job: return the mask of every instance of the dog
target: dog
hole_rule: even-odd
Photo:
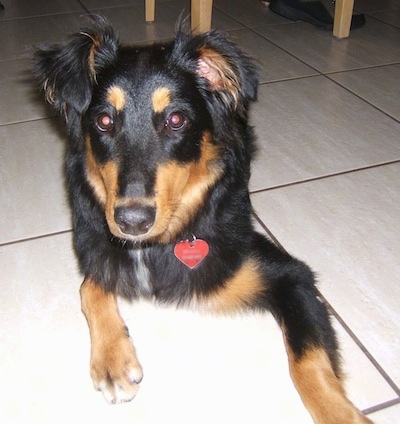
[[[35,52],[35,74],[47,100],[64,119],[69,139],[65,158],[66,177],[73,211],[74,245],[84,280],[80,290],[82,309],[88,323],[91,339],[90,373],[95,386],[110,404],[132,401],[142,377],[142,368],[117,305],[118,295],[131,300],[142,297],[165,303],[222,313],[250,310],[270,311],[282,329],[292,379],[304,403],[316,423],[371,423],[347,398],[344,391],[338,343],[327,308],[319,295],[313,273],[307,265],[279,249],[271,242],[253,229],[248,187],[251,160],[256,149],[254,132],[248,121],[250,105],[257,98],[258,70],[255,62],[226,37],[215,31],[194,35],[180,23],[173,41],[137,46],[122,45],[108,21],[97,17],[89,27],[57,44],[41,46]]]

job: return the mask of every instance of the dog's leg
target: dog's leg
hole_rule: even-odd
[[[314,285],[314,277],[303,264],[293,261],[294,267],[291,271],[285,270],[285,275],[278,279],[272,284],[268,293],[274,314],[281,326],[288,355],[290,372],[292,379],[305,405],[311,414],[315,422],[319,424],[351,424],[372,423],[347,399],[341,379],[340,361],[335,334],[330,322],[326,307],[319,297]]]
[[[298,358],[290,347],[286,337],[286,343],[289,360],[290,373],[293,381],[303,401],[313,418],[315,423],[322,424],[331,424],[344,423],[352,424],[371,423],[371,421],[355,408],[347,398],[344,389],[340,380],[333,371],[332,366],[323,348],[309,348]]]
[[[102,391],[105,398],[109,403],[120,403],[132,400],[138,389],[138,385],[142,378],[142,368],[136,356],[135,349],[131,342],[127,328],[119,313],[115,294],[107,292],[98,284],[90,278],[86,278],[81,287],[81,294],[82,310],[87,320],[90,332],[91,342],[91,375],[95,388]]]
[[[259,258],[245,261],[237,272],[218,290],[204,299],[203,306],[218,312],[228,312],[250,307],[269,311],[273,313],[282,330],[288,356],[291,377],[303,401],[313,418],[316,424],[353,424],[372,423],[347,399],[341,379],[340,361],[335,333],[332,327],[326,307],[319,298],[314,283],[314,276],[307,266],[293,259],[288,255],[272,250],[268,246],[260,252]]]

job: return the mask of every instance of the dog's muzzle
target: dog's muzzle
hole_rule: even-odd
[[[133,236],[136,236],[145,234],[150,230],[154,223],[156,214],[156,208],[148,205],[133,204],[135,205],[122,206],[117,207],[114,212],[114,217],[115,221],[122,233]]]

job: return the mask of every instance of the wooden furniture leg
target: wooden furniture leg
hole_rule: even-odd
[[[200,33],[208,31],[211,29],[212,9],[213,0],[191,0],[191,24],[192,30],[196,33]]]
[[[211,29],[212,8],[213,0],[191,0],[191,27],[194,32],[199,33],[207,31]],[[155,18],[155,0],[145,0],[145,18],[146,22],[153,22]]]
[[[335,7],[335,11],[333,31],[333,36],[340,38],[345,38],[349,36],[352,16],[354,4],[354,0],[336,0]]]
[[[146,22],[153,22],[155,19],[155,0],[145,0],[145,18]]]

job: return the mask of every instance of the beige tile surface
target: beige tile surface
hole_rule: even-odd
[[[306,65],[289,54],[283,51],[249,29],[230,31],[229,35],[236,43],[240,45],[243,50],[255,58],[261,69],[260,82],[271,82],[276,80],[289,79],[314,75],[318,75],[318,72]]]
[[[247,0],[237,0],[233,1],[229,0],[214,0],[213,4],[215,8],[230,16],[236,20],[244,24],[245,26],[250,27],[266,25],[273,25],[287,23],[287,20],[271,12],[261,1],[251,2]]]
[[[0,40],[4,40],[5,42],[0,43],[0,61],[21,58],[29,58],[32,54],[33,46],[46,42],[46,43],[59,41],[64,34],[74,32],[86,22],[81,13],[69,13],[71,14],[54,15],[50,15],[31,18],[10,20],[1,22],[0,29]]]
[[[43,97],[38,88],[32,83],[33,79],[32,74],[32,63],[30,59],[22,59],[20,60],[0,61],[0,83],[2,100],[0,103],[0,124],[10,124],[18,122],[43,118],[54,115],[52,110],[44,104]]]
[[[379,12],[375,13],[371,13],[370,16],[380,21],[382,21],[398,28],[400,28],[400,10],[391,10],[393,11]]]
[[[75,0],[66,1],[64,0],[53,0],[49,2],[48,0],[33,0],[35,1],[23,0],[16,1],[10,0],[2,0],[2,4],[4,5],[4,9],[0,14],[0,21],[25,18],[30,17],[35,17],[43,15],[49,15],[76,12],[81,12],[84,10],[79,1]]]
[[[329,76],[335,81],[386,113],[398,121],[400,120],[400,105],[398,101],[400,97],[400,64],[366,69],[356,71],[339,73]]]
[[[258,33],[304,62],[323,73],[355,69],[376,65],[389,64],[398,62],[400,54],[400,35],[398,29],[374,19],[369,19],[363,28],[352,32],[351,37],[344,39],[335,39],[329,31],[323,31],[303,22],[287,25],[265,26],[256,29]]]
[[[252,109],[252,121],[255,125],[258,138],[259,151],[253,166],[253,173],[250,188],[254,190],[321,176],[393,160],[400,159],[399,124],[389,117],[324,77],[323,76],[275,83],[261,86],[259,92],[259,101]]]
[[[71,228],[69,207],[66,198],[63,174],[63,158],[64,146],[54,127],[54,120],[44,120],[20,124],[0,126],[0,198],[1,210],[0,243],[8,242],[17,240],[65,230]]]
[[[400,178],[400,165],[397,163],[376,168],[270,191],[253,195],[252,199],[256,211],[264,223],[289,252],[306,260],[318,273],[321,291],[339,314],[347,323],[395,382],[400,383],[398,360],[400,356],[400,291],[398,287],[398,276],[400,271],[398,225],[400,213],[400,192],[398,182]]]
[[[389,408],[382,411],[379,411],[374,413],[370,415],[370,417],[375,423],[380,424],[380,423],[385,424],[391,424],[389,423],[398,424],[400,423],[400,406],[398,403],[397,405],[390,407]]]

